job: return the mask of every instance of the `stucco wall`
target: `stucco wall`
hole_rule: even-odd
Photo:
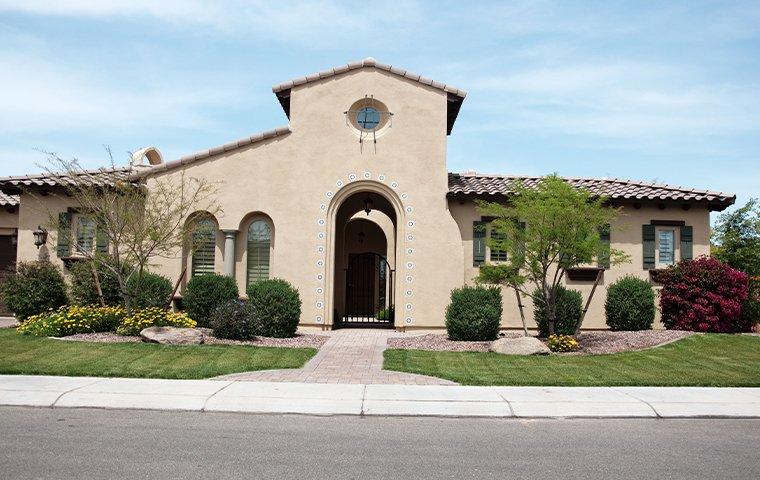
[[[18,226],[19,215],[18,212],[18,208],[15,208],[12,212],[5,209],[0,209],[0,235],[9,235],[13,234]]]
[[[606,287],[621,277],[627,275],[633,275],[649,280],[649,272],[643,268],[642,225],[649,224],[651,220],[666,220],[683,221],[693,227],[693,257],[709,254],[709,211],[703,207],[695,207],[685,210],[676,204],[666,204],[663,210],[657,206],[644,204],[639,210],[630,205],[624,206],[621,216],[612,224],[611,247],[624,251],[631,257],[630,262],[614,266],[606,271],[595,293],[584,323],[584,328],[593,329],[606,328],[604,312],[604,303],[606,296]],[[481,215],[472,201],[450,200],[450,209],[460,229],[462,238],[464,258],[464,272],[463,283],[474,284],[473,280],[478,274],[478,268],[473,266],[473,256],[472,239],[473,221],[481,220]],[[514,290],[503,289],[504,308],[502,328],[521,328],[521,322]],[[565,281],[566,286],[581,291],[585,302],[593,286],[593,281]],[[526,297],[523,301],[525,307],[526,317],[529,328],[535,328],[532,300]],[[676,260],[680,259],[680,252],[676,241]],[[661,328],[658,311],[655,328]]]

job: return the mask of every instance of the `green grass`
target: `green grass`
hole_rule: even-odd
[[[137,343],[112,344],[65,341],[27,336],[16,333],[14,329],[0,329],[0,374],[13,374],[161,378],[186,379],[198,379],[239,372],[269,369],[299,368],[317,352],[314,348],[286,348],[213,345],[173,346]]]
[[[664,346],[641,351],[604,355],[568,356],[507,356],[494,353],[458,352],[437,352],[393,349],[385,352],[384,369],[441,377],[466,385],[542,385],[567,386],[760,386],[760,337],[740,335],[707,334],[692,336]]]

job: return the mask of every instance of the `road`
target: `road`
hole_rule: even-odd
[[[690,419],[686,420],[622,419],[530,420],[499,419],[326,417],[165,412],[1,407],[0,412],[0,477],[7,479],[48,478],[124,479],[145,478],[202,478],[331,479],[344,478],[377,479],[418,478],[423,479],[466,478],[565,479],[743,479],[760,478],[760,420]]]

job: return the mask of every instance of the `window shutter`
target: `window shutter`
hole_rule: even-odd
[[[473,221],[473,266],[479,266],[484,264],[486,251],[486,222],[482,221]]]
[[[206,220],[202,220],[198,222],[196,229],[193,233],[193,242],[196,250],[192,253],[191,272],[191,276],[196,276],[215,273],[216,231],[215,225],[212,221]]]
[[[642,226],[642,234],[643,256],[643,268],[647,270],[655,268],[655,225],[646,224]]]
[[[71,232],[72,212],[59,212],[58,225],[57,248],[57,257],[62,258],[70,256],[71,250]]]
[[[257,220],[250,225],[248,230],[247,245],[247,284],[249,285],[260,280],[264,280],[269,278],[270,264],[271,230],[268,224],[262,220]]]
[[[105,232],[101,229],[96,229],[96,251],[100,253],[108,253],[108,249],[109,241],[108,237]]]
[[[693,257],[693,226],[680,226],[680,242],[681,260],[691,260]]]
[[[598,267],[608,269],[610,268],[610,256],[611,234],[611,229],[609,223],[602,228],[601,228],[599,233],[600,237],[600,240],[603,244],[603,249],[599,252],[597,260],[598,264]]]

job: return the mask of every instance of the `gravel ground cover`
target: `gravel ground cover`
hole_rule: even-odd
[[[694,334],[694,332],[663,330],[650,330],[631,332],[593,331],[579,333],[577,338],[581,346],[581,351],[562,355],[595,354],[605,354],[644,349],[666,344]],[[388,347],[392,349],[403,349],[437,351],[468,352],[487,352],[491,342],[487,341],[471,342],[449,340],[445,334],[425,334],[416,336],[388,338]],[[522,336],[522,332],[503,332],[502,337],[516,338]]]
[[[315,348],[319,349],[327,340],[327,336],[311,334],[298,334],[294,337],[290,338],[281,338],[259,337],[250,341],[241,341],[222,339],[214,337],[210,329],[204,328],[200,328],[204,335],[204,344],[209,345],[241,345],[275,347],[304,348]],[[59,340],[87,342],[110,343],[140,343],[141,339],[137,336],[122,336],[112,332],[103,332],[99,333],[90,333],[78,334],[59,338]]]

